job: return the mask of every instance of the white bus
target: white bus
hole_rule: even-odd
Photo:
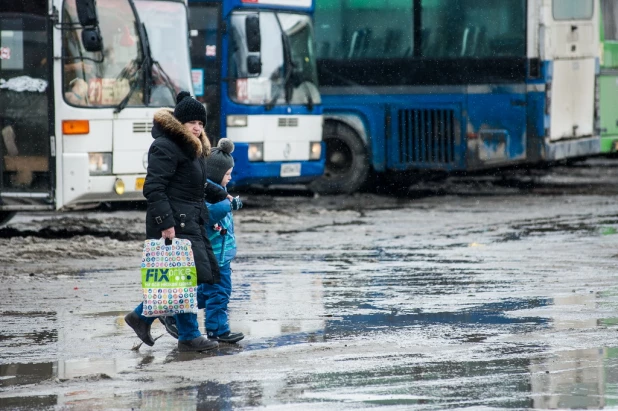
[[[142,187],[146,170],[148,149],[152,141],[151,132],[153,113],[161,106],[173,106],[176,92],[191,89],[186,0],[2,0],[0,11],[0,203],[0,222],[15,212],[25,210],[58,210],[81,204],[142,199]]]

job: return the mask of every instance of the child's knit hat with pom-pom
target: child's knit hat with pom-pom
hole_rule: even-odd
[[[234,150],[234,144],[229,138],[222,138],[218,143],[217,147],[211,148],[211,154],[206,159],[206,167],[207,177],[218,184],[221,184],[224,176],[228,170],[234,167],[234,160],[231,154]]]

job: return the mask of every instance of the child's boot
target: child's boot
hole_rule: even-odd
[[[244,338],[244,334],[240,332],[236,333],[233,333],[229,331],[227,332],[217,336],[212,336],[211,337],[210,332],[208,337],[210,340],[227,343],[235,343],[243,339]]]

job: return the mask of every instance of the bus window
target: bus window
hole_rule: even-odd
[[[453,58],[520,57],[525,56],[525,2],[520,1],[487,0],[480,2],[473,0],[465,0],[454,2],[447,0],[422,0],[421,15],[421,38],[422,56],[428,58]]]
[[[593,0],[553,0],[553,14],[554,20],[588,20],[592,18],[594,9],[594,4]]]
[[[353,0],[347,1],[317,0],[316,19],[320,21],[316,38],[318,58],[325,59],[349,59],[353,60],[364,59],[399,58],[412,55],[414,25],[412,0],[385,1],[381,0]]]
[[[104,49],[102,53],[90,53],[85,50],[81,42],[81,29],[63,30],[64,69],[65,99],[69,104],[94,107],[118,105],[129,92],[132,83],[138,81],[138,85],[129,102],[129,106],[143,106],[143,89],[139,78],[140,72],[138,68],[141,60],[139,37],[135,30],[136,24],[133,12],[127,0],[110,0],[106,2],[99,2],[97,6]],[[78,24],[75,0],[66,0],[64,4],[64,23]]]
[[[618,21],[618,4],[616,4],[616,0],[601,0],[601,7],[602,9],[604,41],[618,41],[618,29],[617,25]]]
[[[46,10],[44,2],[33,2],[9,1],[0,11],[0,190],[24,189],[33,190],[48,188],[49,154],[49,110],[48,112],[50,50],[48,34]]]
[[[321,103],[317,87],[317,71],[315,65],[315,55],[313,51],[313,41],[311,18],[305,14],[262,12],[258,13],[234,12],[231,19],[231,51],[229,58],[229,77],[236,80],[231,82],[229,90],[231,98],[238,103],[255,105],[270,104],[278,105],[293,104],[305,104],[310,100],[314,103]],[[250,16],[259,16],[261,41],[260,56],[262,65],[260,74],[255,75],[248,72],[247,58],[250,54],[245,39],[245,20]]]
[[[319,59],[344,60],[413,58],[442,59],[471,58],[524,57],[526,48],[526,2],[522,0],[457,0],[420,0],[420,9],[415,17],[414,0],[385,1],[381,0],[357,0],[333,2],[329,0],[318,0],[315,19],[319,26],[316,38]],[[415,22],[420,22],[420,27],[415,27]]]

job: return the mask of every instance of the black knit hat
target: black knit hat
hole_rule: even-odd
[[[176,100],[177,102],[174,112],[174,117],[183,124],[188,122],[197,120],[202,121],[205,126],[206,122],[206,111],[203,105],[192,97],[187,91],[181,91],[177,96]]]
[[[231,154],[234,149],[234,144],[229,138],[222,138],[219,142],[217,146],[211,149],[211,154],[206,159],[206,170],[208,178],[218,184],[221,184],[224,176],[228,170],[234,167],[234,160]]]

